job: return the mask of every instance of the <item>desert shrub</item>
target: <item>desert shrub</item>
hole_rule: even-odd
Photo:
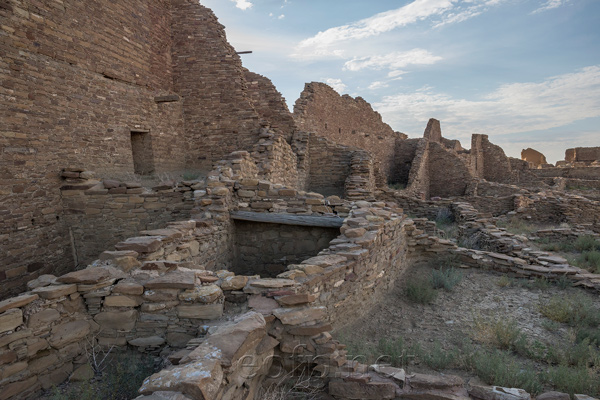
[[[511,285],[511,280],[508,276],[504,275],[495,283],[500,287],[506,287]]]
[[[480,351],[475,353],[471,359],[471,368],[482,380],[491,385],[497,385],[507,387],[517,387],[525,390],[532,394],[537,394],[544,388],[539,375],[531,369],[527,368],[522,368],[508,353],[497,350],[492,352]]]
[[[555,286],[559,288],[564,290],[565,289],[572,286],[572,282],[570,278],[569,278],[565,275],[561,275],[557,278],[556,278],[554,282]]]
[[[546,330],[550,332],[554,332],[558,330],[560,328],[560,324],[553,320],[544,320],[541,322],[541,326]]]
[[[463,276],[461,272],[454,267],[446,268],[443,267],[438,270],[433,270],[431,277],[431,283],[434,289],[443,289],[447,291],[452,291],[455,286],[461,281]]]
[[[600,333],[598,327],[600,324],[600,312],[588,297],[580,294],[570,297],[564,296],[551,298],[549,302],[540,308],[541,313],[546,317],[554,321],[567,324],[575,329],[576,341],[581,342],[587,339],[593,344],[600,345]]]
[[[593,273],[600,273],[600,251],[595,250],[593,251],[585,251],[580,255],[576,258],[574,262],[576,266],[587,269]]]
[[[573,246],[578,251],[582,252],[587,251],[591,251],[600,250],[600,242],[596,238],[592,236],[587,235],[585,236],[581,236],[577,238]]]
[[[405,294],[408,300],[414,303],[427,304],[431,304],[435,299],[437,295],[436,290],[432,286],[430,280],[426,279],[418,279],[407,282],[405,289]]]
[[[549,280],[545,277],[535,277],[531,282],[531,288],[538,289],[543,291],[548,290],[551,286],[551,284]]]
[[[201,174],[197,171],[185,171],[182,176],[182,179],[185,181],[190,181],[195,180],[199,178]]]
[[[530,234],[536,230],[535,226],[519,218],[513,217],[509,219],[501,219],[497,221],[497,226],[505,229],[509,232],[515,234]]]
[[[440,343],[437,340],[428,351],[423,353],[421,357],[425,364],[431,368],[438,371],[448,368],[451,365],[456,361],[458,357],[458,353],[456,349],[448,350],[443,349]]]
[[[600,388],[600,376],[595,372],[593,370],[582,367],[578,368],[570,368],[564,365],[549,369],[546,380],[555,388],[553,389],[568,393],[572,396],[577,393],[584,393],[591,396],[595,396],[598,395]]]
[[[568,301],[565,301],[565,299],[558,297],[554,297],[546,304],[541,306],[540,310],[543,315],[551,320],[562,323],[568,322],[570,318],[571,306]]]
[[[388,363],[396,367],[406,366],[408,358],[414,356],[405,345],[404,341],[402,337],[399,337],[393,340],[385,338],[379,340],[377,347],[377,352],[379,360],[383,362]]]

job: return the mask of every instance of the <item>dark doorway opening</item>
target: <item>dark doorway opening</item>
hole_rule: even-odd
[[[148,131],[131,131],[131,142],[134,167],[134,173],[141,175],[148,175],[154,172],[154,160],[151,139]]]

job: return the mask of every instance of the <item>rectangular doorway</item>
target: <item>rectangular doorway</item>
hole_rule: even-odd
[[[148,131],[131,131],[131,141],[134,169],[134,173],[141,175],[148,175],[154,172],[154,160],[151,139]]]

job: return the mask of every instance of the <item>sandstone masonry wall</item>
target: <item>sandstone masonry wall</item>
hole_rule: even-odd
[[[345,146],[339,145],[323,137],[311,134],[309,140],[309,159],[310,165],[307,186],[308,190],[328,195],[335,195],[342,196],[346,179],[350,174],[350,168],[353,149]]]
[[[472,137],[471,149],[470,151],[476,176],[483,179],[494,182],[506,183],[512,181],[512,170],[510,162],[508,158],[500,147],[489,142],[487,135],[474,134]]]
[[[0,215],[0,279],[4,291],[17,290],[27,279],[26,275],[57,266],[72,265],[68,228],[61,215],[60,172],[64,166],[78,165],[106,176],[121,177],[134,172],[131,138],[132,130],[148,135],[149,150],[153,153],[156,172],[182,170],[185,161],[173,156],[181,151],[181,103],[154,101],[157,94],[169,93],[171,85],[170,52],[171,7],[169,2],[157,0],[149,2],[91,2],[68,1],[5,2],[0,9],[1,31],[0,88],[0,166],[1,186]]]
[[[347,95],[340,96],[337,92],[327,85],[322,83],[313,82],[307,84],[294,106],[294,117],[299,128],[304,131],[316,133],[338,144],[355,147],[369,151],[373,156],[375,160],[381,163],[381,170],[386,178],[391,177],[393,172],[396,141],[405,139],[405,135],[393,131],[391,127],[383,122],[380,114],[374,111],[368,103],[360,97],[354,98]]]
[[[428,158],[429,166],[429,195],[432,197],[436,196],[443,197],[461,196],[465,194],[466,189],[471,179],[469,170],[462,160],[452,151],[448,150],[439,143],[429,142],[429,154]]]
[[[209,172],[213,163],[232,151],[243,150],[250,150],[257,140],[260,127],[260,117],[251,103],[240,58],[233,47],[227,42],[224,28],[211,11],[193,0],[172,0],[173,70],[173,89],[184,98],[184,113],[187,166]]]
[[[244,76],[247,82],[247,92],[250,100],[256,110],[262,118],[270,123],[271,128],[282,135],[288,143],[291,143],[293,135],[296,130],[296,125],[294,119],[287,106],[285,100],[268,78],[244,69]]]

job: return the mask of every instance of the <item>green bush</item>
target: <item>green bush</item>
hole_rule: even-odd
[[[595,237],[591,236],[579,236],[576,240],[573,246],[578,251],[582,252],[587,251],[591,251],[600,250],[600,243]]]
[[[458,357],[458,353],[455,349],[451,350],[444,350],[441,345],[437,340],[430,349],[426,352],[421,357],[427,366],[435,370],[439,371],[447,368],[451,365],[456,361]]]
[[[587,269],[593,273],[600,273],[600,251],[595,250],[593,251],[585,251],[575,259],[575,265],[579,267]]]
[[[557,367],[551,368],[547,375],[547,380],[554,388],[556,390],[568,393],[572,396],[577,393],[581,393],[593,396],[598,395],[600,388],[600,376],[592,370],[583,367],[577,368],[572,368],[562,365]]]
[[[407,348],[406,348],[402,337],[399,337],[394,340],[384,338],[380,340],[377,346],[377,350],[378,358],[382,361],[390,364],[395,367],[402,367],[406,365],[408,358],[413,356]]]
[[[448,268],[443,268],[443,267],[438,270],[433,270],[431,277],[431,283],[434,289],[443,289],[447,291],[452,291],[455,286],[461,281],[463,276],[462,273],[455,268],[452,267]]]
[[[431,285],[430,280],[424,279],[418,279],[411,281],[407,282],[405,289],[405,294],[408,300],[414,303],[426,304],[430,304],[434,301],[437,296],[437,292]]]
[[[496,350],[492,352],[479,351],[474,354],[471,359],[471,368],[480,378],[488,384],[509,387],[514,387],[521,388],[532,394],[538,394],[543,388],[540,377],[536,372],[530,369],[521,367],[508,353]]]

